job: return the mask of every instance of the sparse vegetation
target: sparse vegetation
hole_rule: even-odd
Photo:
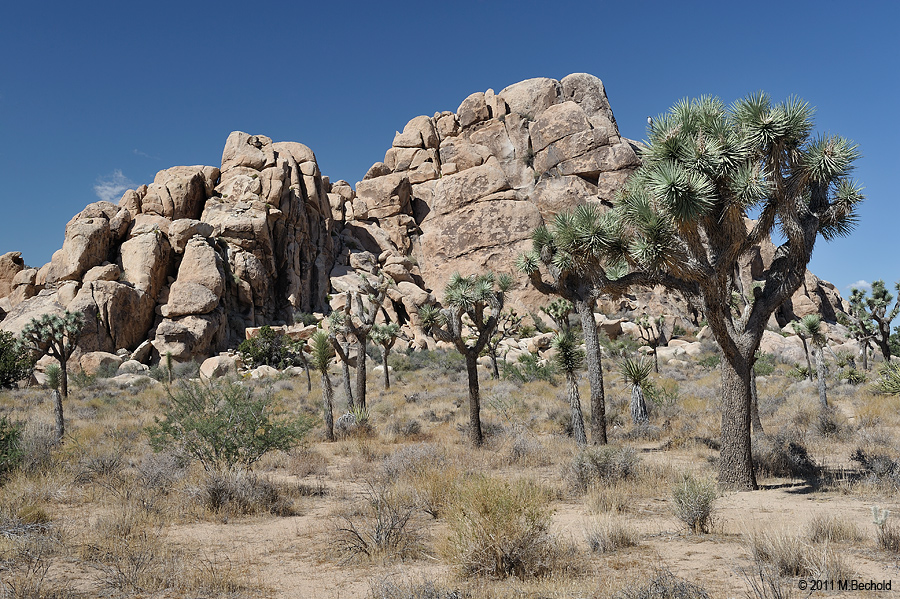
[[[714,503],[717,497],[716,485],[708,480],[697,479],[693,475],[685,474],[674,486],[672,490],[675,514],[693,533],[708,533],[713,522],[713,513]]]

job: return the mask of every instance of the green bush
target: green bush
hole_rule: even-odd
[[[300,359],[301,345],[293,341],[286,335],[279,336],[270,326],[262,326],[256,337],[243,341],[238,348],[244,362],[251,367],[266,365],[281,369],[291,366],[303,364]]]
[[[709,371],[714,369],[718,367],[721,361],[720,355],[716,354],[711,354],[698,359],[698,365],[705,370]]]
[[[773,354],[761,352],[757,354],[756,360],[754,364],[754,371],[757,376],[767,376],[772,374],[775,369],[775,357]]]
[[[889,362],[883,365],[879,372],[879,378],[874,385],[875,391],[882,394],[895,395],[900,395],[900,364]]]
[[[419,370],[425,368],[432,368],[446,374],[462,372],[466,370],[465,360],[459,352],[439,350],[424,350],[420,351],[411,351],[407,353],[393,352],[389,355],[388,362],[389,366],[397,372],[406,372]]]
[[[19,347],[14,334],[4,331],[0,331],[0,388],[13,388],[18,381],[30,378],[34,365],[34,360],[31,352],[24,351]]]
[[[23,458],[23,452],[21,444],[22,436],[22,427],[18,424],[9,421],[6,416],[0,417],[0,476],[15,469],[21,462]]]
[[[168,393],[171,405],[163,420],[156,419],[156,425],[148,429],[151,445],[156,452],[178,446],[185,453],[200,461],[205,470],[233,470],[240,467],[249,468],[266,453],[273,450],[288,450],[299,445],[312,425],[308,417],[301,415],[294,417],[275,417],[271,389],[267,389],[260,397],[251,388],[228,382],[216,385],[196,382],[183,382]]]
[[[506,362],[501,362],[502,366],[502,373],[504,378],[524,383],[539,380],[545,380],[555,385],[555,377],[557,370],[553,363],[548,361],[544,364],[540,364],[540,359],[536,354],[526,353],[519,356],[518,361],[514,364]]]

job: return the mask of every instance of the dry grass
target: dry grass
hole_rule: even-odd
[[[482,378],[485,447],[472,449],[464,433],[468,421],[464,375],[439,367],[397,373],[388,393],[374,377],[369,397],[370,433],[327,444],[320,429],[312,432],[308,446],[264,457],[252,471],[228,476],[206,472],[178,452],[152,453],[144,429],[164,411],[166,396],[158,386],[130,392],[99,381],[74,389],[66,406],[68,435],[60,447],[52,444],[53,417],[45,392],[36,390],[0,392],[0,413],[25,425],[25,462],[0,485],[0,593],[17,597],[166,596],[285,597],[322,579],[316,595],[423,599],[532,597],[624,598],[649,596],[651,585],[690,597],[744,594],[716,575],[710,563],[695,567],[687,555],[712,551],[735,571],[756,570],[762,596],[745,580],[750,597],[782,597],[784,576],[843,577],[872,561],[891,564],[900,550],[900,534],[891,517],[881,529],[854,516],[875,503],[897,510],[895,495],[900,477],[900,400],[847,386],[834,393],[836,432],[820,423],[814,390],[808,393],[784,375],[784,366],[760,381],[760,408],[768,436],[754,438],[761,482],[804,485],[814,500],[835,498],[858,509],[846,512],[824,509],[798,532],[756,531],[745,540],[735,536],[732,516],[712,535],[684,535],[674,520],[672,489],[686,472],[696,481],[714,478],[720,432],[719,375],[699,368],[663,368],[661,384],[679,388],[677,399],[652,407],[651,430],[633,431],[627,417],[628,390],[610,370],[606,374],[610,446],[578,448],[559,424],[569,416],[559,388],[542,381],[518,384]],[[320,415],[321,393],[316,381],[307,395],[305,380],[278,380],[273,390],[286,413]],[[311,564],[312,578],[280,583],[281,564]],[[253,547],[256,529],[297,531],[293,537]],[[726,495],[713,504],[725,512],[734,501]],[[405,574],[385,578],[384,564]],[[274,576],[274,591],[260,585]],[[858,448],[867,462],[852,461]]]

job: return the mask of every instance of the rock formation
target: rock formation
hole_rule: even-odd
[[[406,339],[421,347],[432,343],[418,325],[418,307],[437,301],[451,273],[511,272],[519,281],[509,303],[533,311],[548,301],[514,271],[515,256],[529,249],[532,230],[561,212],[591,201],[605,206],[639,162],[634,142],[621,138],[601,80],[588,74],[572,74],[558,81],[541,77],[467,96],[455,111],[414,117],[396,135],[382,162],[375,162],[357,186],[323,177],[312,150],[300,143],[276,142],[265,136],[233,131],[226,141],[220,166],[182,166],[160,171],[152,183],[126,192],[117,204],[95,201],[68,222],[62,247],[41,269],[27,268],[16,251],[0,256],[0,328],[17,333],[33,317],[66,309],[84,311],[87,324],[79,344],[83,352],[127,353],[144,364],[170,354],[175,361],[197,360],[238,345],[250,328],[279,324],[290,334],[296,314],[340,309],[366,276],[382,271],[396,283],[388,292],[380,318],[400,323]],[[636,290],[633,295],[601,304],[603,314],[661,314],[687,328],[698,325],[698,314],[677,297],[654,290]],[[778,323],[816,310],[830,321],[845,305],[833,287],[808,273],[805,285],[779,313]],[[775,253],[769,243],[748,259],[741,278],[748,287]]]

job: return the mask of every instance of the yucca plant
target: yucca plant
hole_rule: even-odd
[[[794,322],[792,326],[803,341],[805,349],[806,347],[806,338],[812,342],[816,365],[816,370],[820,402],[823,408],[828,407],[825,375],[824,348],[827,344],[827,338],[822,329],[822,322],[821,317],[817,314],[810,314],[805,316],[798,322]],[[806,359],[809,360],[808,354]]]
[[[557,352],[554,359],[559,367],[565,372],[567,384],[567,395],[571,411],[573,435],[578,445],[586,445],[587,441],[584,422],[581,407],[576,372],[583,367],[585,360],[585,353],[579,347],[574,333],[570,330],[565,330],[557,335],[552,342],[552,346]]]
[[[333,391],[327,370],[335,353],[327,333],[319,330],[310,339],[311,356],[309,360],[311,367],[320,372],[322,380],[323,398],[323,414],[325,426],[326,437],[328,441],[334,441]]]
[[[889,362],[883,365],[880,371],[878,380],[874,385],[875,390],[879,393],[890,395],[900,395],[900,364]]]
[[[642,358],[637,360],[629,358],[624,358],[620,365],[620,371],[626,383],[631,385],[631,399],[630,408],[632,420],[634,424],[642,424],[648,422],[649,418],[644,395],[644,388],[650,380],[650,375],[653,369],[653,363],[646,361]]]
[[[382,325],[374,325],[369,335],[370,339],[376,344],[381,346],[382,350],[382,358],[384,373],[384,386],[385,390],[390,390],[390,382],[388,362],[389,353],[400,333],[400,326],[395,323],[386,323]]]

